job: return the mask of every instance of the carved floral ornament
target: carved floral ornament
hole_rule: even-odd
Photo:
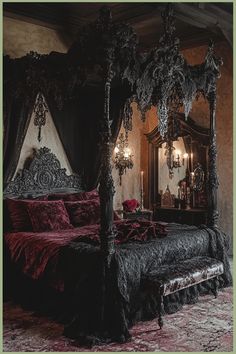
[[[152,105],[156,106],[159,120],[159,130],[162,137],[167,133],[169,116],[183,107],[186,119],[192,107],[193,100],[200,94],[209,100],[216,90],[216,81],[220,74],[218,70],[223,61],[214,55],[213,48],[213,43],[210,43],[203,64],[192,66],[188,64],[179,50],[179,40],[175,35],[173,8],[169,3],[162,14],[164,30],[158,45],[146,54],[140,54],[137,49],[138,45],[138,39],[132,27],[126,24],[113,23],[111,13],[108,7],[103,7],[100,11],[100,16],[96,21],[86,26],[81,30],[78,38],[66,54],[58,53],[52,53],[48,55],[40,55],[33,52],[19,59],[11,59],[7,56],[4,61],[4,82],[6,93],[27,99],[41,91],[45,97],[52,96],[60,109],[65,101],[78,95],[78,89],[85,85],[91,72],[96,72],[101,78],[101,83],[108,80],[110,84],[115,77],[122,85],[123,80],[130,84],[130,96],[127,100],[123,114],[124,126],[126,130],[132,130],[132,112],[131,103],[136,101],[142,114],[142,119],[145,120],[145,113]]]

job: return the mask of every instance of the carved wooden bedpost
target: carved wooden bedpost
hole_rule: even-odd
[[[219,214],[217,208],[217,192],[219,183],[218,179],[217,170],[217,156],[216,133],[216,82],[220,75],[220,67],[223,63],[222,59],[215,56],[213,51],[214,45],[212,42],[210,42],[207,54],[205,61],[206,79],[207,84],[206,89],[207,93],[206,95],[209,103],[210,117],[210,135],[208,157],[209,157],[208,166],[208,213],[207,222],[208,226],[213,228],[218,227],[218,222]]]
[[[113,197],[115,190],[112,175],[111,159],[112,153],[111,133],[110,110],[110,100],[111,82],[113,77],[112,64],[112,50],[108,54],[107,77],[105,83],[104,115],[104,120],[102,126],[102,158],[101,173],[100,180],[99,191],[101,210],[101,225],[100,234],[101,246],[101,250],[104,255],[107,267],[109,265],[112,255],[115,251],[114,243],[115,233],[113,223]]]
[[[210,139],[209,150],[208,154],[209,158],[208,167],[209,165],[208,186],[208,218],[207,223],[209,227],[218,227],[218,220],[219,214],[217,208],[217,190],[219,185],[217,171],[217,157],[216,134],[216,89],[215,89],[209,93],[208,97],[210,112]]]
[[[100,235],[103,270],[102,288],[101,321],[100,329],[103,330],[106,326],[105,324],[107,315],[106,310],[106,306],[109,290],[109,270],[112,256],[115,251],[115,245],[114,240],[116,235],[113,223],[114,214],[113,209],[113,198],[115,191],[112,174],[111,160],[112,154],[111,132],[110,111],[110,102],[111,82],[114,74],[112,67],[114,51],[111,47],[106,50],[106,62],[105,69],[106,73],[105,84],[104,107],[104,115],[101,127],[102,158],[100,180],[99,190],[101,215],[100,226]]]

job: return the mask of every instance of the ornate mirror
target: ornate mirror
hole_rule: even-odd
[[[148,196],[149,208],[155,208],[155,206],[161,206],[162,195],[167,191],[172,195],[173,201],[171,207],[175,207],[175,198],[182,198],[181,193],[184,185],[185,191],[185,198],[187,201],[188,195],[186,195],[194,190],[194,204],[190,207],[199,208],[206,207],[206,183],[209,136],[209,130],[197,125],[189,116],[186,121],[183,114],[177,113],[169,124],[168,134],[162,139],[157,127],[147,134],[146,137],[149,143],[149,151],[148,164],[149,168],[148,175]]]

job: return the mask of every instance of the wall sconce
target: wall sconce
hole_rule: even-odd
[[[133,163],[132,158],[133,156],[129,147],[128,146],[128,137],[124,137],[123,133],[121,133],[118,140],[117,144],[114,150],[115,154],[114,160],[115,168],[119,170],[120,184],[121,186],[121,182],[122,176],[126,171],[126,169],[132,169],[133,167]]]
[[[179,169],[182,165],[180,161],[180,157],[181,153],[178,149],[174,154],[175,148],[173,145],[173,141],[169,139],[168,139],[166,143],[165,149],[166,149],[165,153],[167,165],[169,170],[169,178],[172,179],[174,174],[173,168],[177,168]]]

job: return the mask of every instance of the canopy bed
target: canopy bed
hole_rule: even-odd
[[[227,255],[227,238],[218,227],[217,194],[218,183],[216,165],[216,145],[215,122],[216,86],[221,60],[214,56],[212,43],[210,44],[204,64],[189,67],[179,52],[179,41],[174,37],[173,14],[169,4],[163,14],[164,32],[158,46],[145,55],[137,51],[137,38],[132,28],[124,24],[113,24],[109,8],[103,8],[97,21],[84,28],[79,37],[66,54],[52,53],[48,55],[33,53],[19,59],[4,58],[4,123],[5,127],[4,176],[5,189],[4,194],[8,207],[19,198],[30,217],[33,229],[22,230],[6,229],[5,238],[6,281],[8,268],[14,273],[13,292],[18,288],[20,278],[28,291],[32,291],[36,299],[43,291],[45,304],[55,303],[55,295],[46,295],[45,288],[56,290],[60,298],[56,308],[57,316],[63,316],[66,336],[90,343],[105,340],[125,341],[130,337],[128,329],[136,320],[155,317],[159,303],[154,289],[142,288],[143,279],[162,265],[167,265],[201,256],[219,260],[225,269],[219,279],[221,287],[231,285],[231,277]],[[144,119],[145,113],[153,104],[158,107],[158,129],[163,138],[168,132],[168,117],[183,105],[187,119],[193,98],[202,93],[209,102],[210,109],[208,199],[208,215],[207,226],[198,227],[168,223],[164,233],[161,224],[150,221],[134,220],[114,220],[113,202],[114,188],[111,171],[111,154],[122,120],[127,134],[132,128],[132,114],[131,103],[136,101]],[[48,103],[75,175],[68,176],[56,157],[45,147],[34,153],[31,160],[26,162],[24,169],[13,178],[20,151],[36,97],[39,101],[38,119],[34,122],[39,128],[38,140],[44,125],[44,110],[43,95]],[[177,311],[183,304],[196,300],[197,295],[212,290],[218,280],[212,279],[164,297],[165,312]],[[91,211],[91,195],[84,192],[97,186],[99,181],[99,200],[95,190],[92,194],[93,205],[99,206],[99,213],[92,222],[88,219],[82,224],[78,220],[73,207],[66,203],[88,204]],[[55,220],[45,215],[53,208],[48,199],[53,200],[55,208],[51,215],[63,214],[64,230],[61,224],[54,230]],[[70,139],[76,128],[80,138],[86,132],[88,139]],[[72,119],[75,124],[70,132],[65,115]],[[44,215],[45,220],[37,220],[40,213]],[[91,151],[91,160],[85,157]]]

